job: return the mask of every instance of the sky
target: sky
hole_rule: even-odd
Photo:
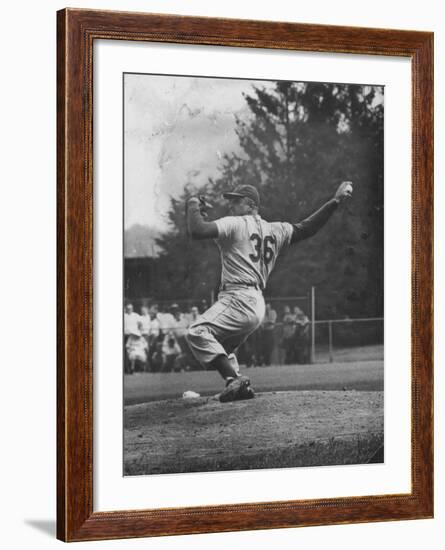
[[[156,75],[125,74],[124,83],[124,142],[125,230],[136,224],[152,226],[164,231],[167,227],[167,215],[170,197],[178,197],[187,183],[204,184],[210,176],[216,176],[223,154],[239,150],[238,140],[235,131],[235,116],[248,112],[242,92],[251,92],[253,83],[271,87],[273,82],[259,82],[243,80]]]
[[[135,225],[149,226],[160,232],[168,230],[168,214],[171,197],[178,197],[188,182],[198,186],[206,183],[209,177],[216,177],[224,154],[239,151],[235,120],[249,113],[243,93],[251,93],[254,85],[271,89],[276,81],[259,81],[235,79],[141,74],[124,74],[124,188],[125,192],[124,225],[126,230]],[[375,102],[383,102],[383,94],[377,94]]]

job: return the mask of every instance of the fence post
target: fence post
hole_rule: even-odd
[[[333,361],[333,339],[332,326],[332,322],[330,319],[328,324],[329,332],[329,362],[332,363]]]
[[[313,285],[311,288],[311,353],[310,362],[313,363],[315,362],[315,288]]]

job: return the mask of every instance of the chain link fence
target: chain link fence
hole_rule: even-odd
[[[272,330],[260,327],[256,332],[252,334],[239,350],[239,361],[249,366],[260,366],[363,361],[372,361],[383,360],[383,318],[361,319],[327,320],[311,322],[308,318],[305,322],[277,322]]]
[[[341,362],[367,360],[383,360],[384,328],[384,318],[343,319],[324,320],[314,321],[314,344],[311,350],[312,362]]]

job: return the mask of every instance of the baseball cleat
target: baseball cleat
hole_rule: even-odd
[[[228,402],[232,401],[250,399],[254,397],[255,395],[253,388],[250,385],[250,379],[245,376],[239,376],[229,382],[219,397],[220,402]]]

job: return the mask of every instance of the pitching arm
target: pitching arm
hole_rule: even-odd
[[[192,238],[197,240],[206,239],[214,239],[218,237],[218,229],[215,222],[209,222],[205,221],[202,211],[202,203],[198,198],[193,197],[187,201],[187,225],[189,234]]]
[[[343,182],[337,190],[333,198],[326,203],[319,209],[307,218],[299,223],[293,224],[294,229],[292,234],[291,243],[295,243],[308,238],[316,234],[326,223],[337,208],[339,204],[351,196],[352,192],[352,182]]]

